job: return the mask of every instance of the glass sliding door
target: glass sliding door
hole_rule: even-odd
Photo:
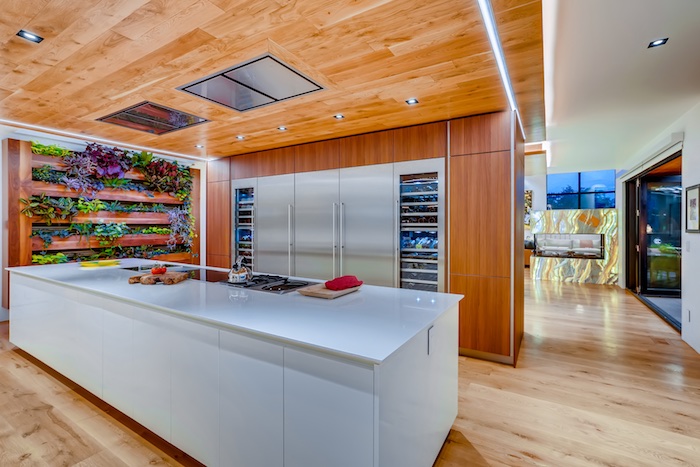
[[[647,178],[642,178],[642,192],[645,222],[643,226],[644,234],[643,265],[642,288],[642,294],[679,295],[681,282],[681,231],[682,223],[681,216],[682,188],[680,176],[675,177]]]

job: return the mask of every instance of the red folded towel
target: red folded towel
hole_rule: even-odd
[[[364,283],[356,278],[358,277],[349,275],[347,276],[342,276],[326,282],[325,283],[326,288],[332,290],[337,291],[359,286]]]

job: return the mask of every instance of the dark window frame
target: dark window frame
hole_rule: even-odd
[[[549,181],[547,181],[547,191],[546,195],[547,199],[547,206],[550,210],[551,203],[549,202],[550,196],[576,196],[577,204],[576,202],[576,207],[563,208],[551,207],[552,210],[577,209],[581,209],[581,201],[582,195],[613,194],[613,205],[607,208],[611,209],[615,208],[615,200],[616,190],[608,191],[581,191],[581,177],[582,173],[588,173],[586,172],[569,172],[566,174],[577,173],[577,183],[578,187],[577,191],[571,192],[549,192]],[[585,208],[588,209],[606,209],[604,208],[597,208]],[[615,175],[614,169],[610,169],[613,173]],[[554,176],[559,174],[550,174]],[[615,176],[612,180],[616,180]],[[549,177],[550,173],[546,176]]]

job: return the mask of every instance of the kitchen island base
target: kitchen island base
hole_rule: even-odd
[[[12,272],[10,338],[13,343],[208,466],[363,467],[432,466],[457,415],[457,304],[453,305],[380,363],[324,352],[300,342],[296,344],[154,308],[139,302]],[[222,287],[215,284],[201,284],[207,287]]]

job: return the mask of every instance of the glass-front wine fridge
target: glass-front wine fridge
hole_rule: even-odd
[[[255,267],[254,261],[255,201],[255,188],[254,183],[248,183],[238,184],[234,182],[233,191],[233,199],[234,203],[233,216],[233,258],[240,256],[244,257],[246,265],[252,268]]]
[[[398,202],[399,214],[399,287],[429,291],[444,291],[443,283],[444,257],[443,253],[444,233],[443,222],[444,216],[442,170],[405,172],[410,169],[431,168],[442,161],[419,161],[424,164],[407,163],[405,170],[397,175],[399,186],[399,198]]]

